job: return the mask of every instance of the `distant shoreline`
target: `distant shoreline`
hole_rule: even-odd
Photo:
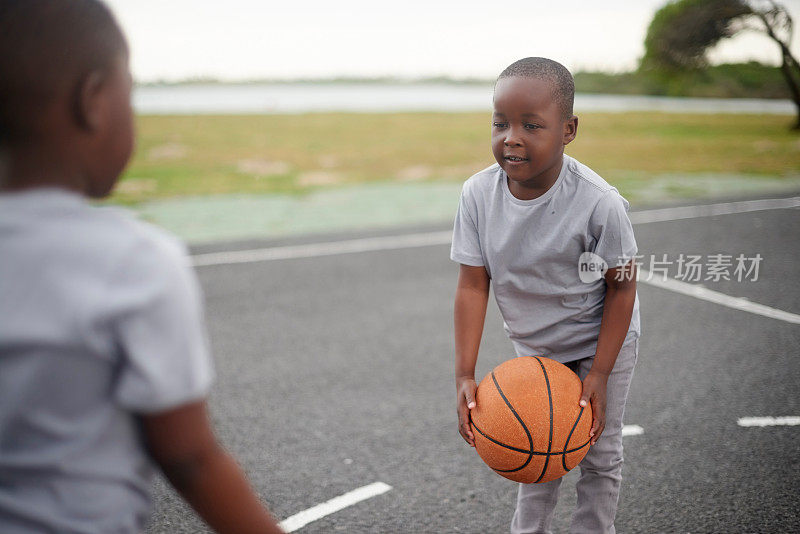
[[[134,83],[136,87],[162,87],[208,85],[237,86],[256,85],[346,85],[354,84],[375,85],[420,85],[431,84],[470,85],[490,85],[494,83],[493,79],[434,77],[408,78],[376,77],[348,77],[326,78],[271,78],[239,79],[224,80],[213,78],[194,78],[175,80],[160,80]]]
[[[141,115],[220,115],[326,113],[412,113],[416,112],[437,113],[485,112],[491,108],[492,84],[460,85],[437,83],[345,83],[325,84],[319,83],[251,84],[203,84],[135,87],[133,97],[134,110]],[[741,113],[790,115],[796,112],[792,102],[786,99],[710,98],[591,93],[577,92],[575,99],[576,113],[649,111],[673,113]]]
[[[614,73],[594,71],[578,71],[574,73],[576,92],[584,94],[633,95],[667,97],[769,99],[778,100],[791,98],[789,92],[778,67],[752,62],[745,63],[716,65],[700,71],[684,73],[669,78],[632,71]],[[323,78],[281,78],[219,79],[212,77],[198,77],[175,80],[151,80],[134,84],[138,88],[174,88],[203,86],[236,87],[259,86],[269,87],[298,86],[333,87],[358,85],[363,86],[400,86],[413,87],[429,85],[440,85],[458,87],[492,88],[494,78],[434,76],[410,78],[384,76],[380,77],[343,76]]]

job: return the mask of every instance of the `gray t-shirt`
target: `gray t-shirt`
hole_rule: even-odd
[[[155,413],[206,397],[213,377],[203,320],[200,291],[181,244],[155,227],[139,222],[119,209],[91,207],[82,197],[59,189],[43,189],[0,194],[0,533],[9,534],[24,532],[142,533],[151,510],[150,486],[154,470],[141,441],[134,414]]]
[[[594,356],[602,315],[605,293],[605,281],[599,276],[591,282],[583,282],[579,273],[579,261],[583,253],[591,252],[603,259],[610,268],[625,265],[638,251],[627,212],[629,204],[616,190],[590,169],[565,154],[564,162],[557,181],[545,194],[532,200],[518,200],[509,191],[505,172],[496,164],[476,174],[465,182],[454,227],[451,259],[465,265],[484,266],[490,277],[496,301],[503,317],[506,331],[518,355],[546,356],[562,362]],[[639,305],[637,296],[626,342],[638,337],[640,332]]]

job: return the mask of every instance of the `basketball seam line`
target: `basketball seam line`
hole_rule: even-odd
[[[525,468],[530,462],[533,456],[533,441],[529,430],[522,419],[508,400],[500,387],[495,375],[494,371],[492,371],[491,376],[497,390],[503,400],[522,427],[526,435],[529,445],[530,452],[528,453],[528,457],[524,463],[519,468],[508,470],[494,470],[501,472],[514,472]]]
[[[581,407],[578,415],[573,426],[568,435],[564,447],[564,451],[562,454],[562,465],[565,470],[569,471],[571,468],[567,468],[566,461],[566,454],[568,453],[567,448],[570,440],[580,420],[585,407]]]
[[[549,437],[547,454],[541,474],[534,483],[540,482],[546,473],[552,449],[553,429],[553,406],[552,395],[550,387],[549,380],[546,370],[542,361],[537,356],[535,358],[541,367],[544,376],[547,389],[550,413],[549,424]],[[530,449],[533,449],[532,445]]]
[[[472,426],[483,436],[490,441],[506,449],[524,454],[528,454],[536,456],[544,456],[549,455],[553,456],[573,453],[578,451],[587,446],[590,442],[590,440],[575,448],[567,450],[565,448],[564,452],[552,452],[550,453],[526,450],[515,447],[502,442],[490,436],[478,427],[474,420],[471,420]]]

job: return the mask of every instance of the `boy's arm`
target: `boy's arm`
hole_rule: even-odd
[[[217,442],[208,418],[205,401],[199,401],[161,413],[140,416],[146,445],[151,456],[161,468],[167,479],[201,517],[218,533],[283,533],[279,527],[251,488],[243,473],[231,456],[227,454]]]
[[[470,427],[469,410],[475,407],[475,392],[477,388],[474,373],[484,324],[489,292],[489,277],[484,266],[475,267],[461,264],[455,298],[454,312],[455,334],[455,371],[457,394],[457,408],[459,423],[459,432],[468,444],[474,447],[474,436]]]
[[[592,446],[598,440],[605,426],[606,388],[607,382],[628,331],[632,315],[636,294],[636,266],[633,260],[625,266],[609,269],[605,275],[606,292],[600,329],[594,360],[591,369],[583,381],[583,391],[579,405],[584,406],[591,402],[593,414],[593,422],[590,434]]]

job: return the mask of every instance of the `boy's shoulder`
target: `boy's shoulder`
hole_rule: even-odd
[[[495,163],[474,174],[463,183],[462,190],[464,194],[473,195],[478,194],[492,188],[497,182],[499,178],[499,174],[502,170],[499,164]]]
[[[98,222],[107,222],[117,230],[122,241],[127,242],[128,246],[144,251],[149,250],[155,253],[159,253],[169,257],[176,258],[184,256],[187,252],[185,244],[172,234],[148,222],[142,220],[134,213],[121,207],[95,207]]]
[[[189,268],[187,247],[181,240],[164,230],[138,218],[136,214],[126,209],[117,207],[97,207],[92,209],[95,213],[94,230],[97,239],[95,245],[105,243],[107,252],[102,259],[108,269],[106,275],[112,279],[117,279],[120,273],[134,270],[140,273],[139,279],[142,284],[148,284],[160,279],[173,281],[184,278]],[[98,226],[106,226],[109,231],[101,232]],[[94,245],[87,242],[88,247]]]
[[[574,158],[565,154],[564,156],[567,174],[580,186],[586,189],[587,193],[602,196],[612,190],[616,191],[615,187],[611,185],[597,173],[588,166]]]
[[[7,236],[17,236],[13,242],[29,251],[49,249],[51,256],[73,265],[91,266],[91,270],[96,273],[119,267],[121,262],[134,259],[139,263],[166,265],[185,262],[186,249],[182,242],[167,232],[147,222],[140,220],[130,211],[117,207],[92,206],[80,195],[57,189],[29,190],[15,195],[4,195],[0,200],[8,216],[2,220],[1,226],[8,228]]]
[[[565,188],[567,193],[574,199],[580,198],[584,202],[595,204],[602,202],[612,202],[621,201],[626,210],[630,207],[627,200],[619,194],[618,189],[610,184],[591,168],[572,157],[565,154],[566,177],[568,181]]]

